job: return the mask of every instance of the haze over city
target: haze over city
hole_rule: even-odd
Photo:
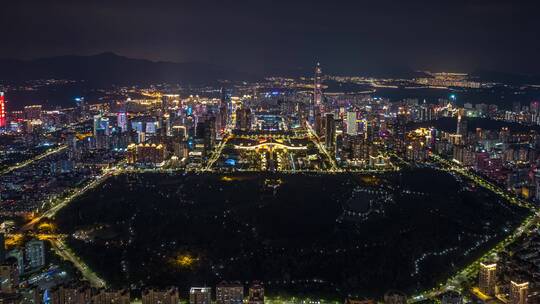
[[[4,40],[0,53],[0,57],[29,59],[65,55],[91,55],[110,51],[128,57],[162,61],[187,62],[194,61],[205,62],[253,73],[270,73],[301,69],[305,71],[318,61],[324,62],[328,71],[337,74],[375,72],[380,69],[412,68],[440,71],[469,72],[479,69],[506,72],[536,74],[540,67],[537,17],[538,1],[479,0],[467,1],[426,1],[422,0],[402,1],[391,0],[377,1],[232,1],[77,1],[30,1],[8,1],[0,13],[1,33]]]

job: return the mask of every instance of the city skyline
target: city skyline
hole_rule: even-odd
[[[310,77],[271,77],[254,81],[225,80],[196,86],[155,82],[119,86],[105,80],[103,88],[83,92],[83,80],[31,79],[0,84],[5,90],[5,119],[0,129],[1,158],[0,209],[3,216],[0,228],[0,297],[43,297],[43,303],[66,304],[68,295],[79,297],[78,303],[127,303],[141,297],[150,304],[188,300],[190,304],[249,303],[306,304],[305,296],[321,295],[315,302],[355,301],[359,298],[380,299],[389,304],[434,300],[458,304],[474,299],[504,299],[503,303],[531,304],[539,298],[535,254],[528,254],[528,246],[537,246],[538,208],[540,201],[540,105],[536,86],[487,81],[464,73],[425,73],[420,77],[408,79],[334,76],[325,74],[324,64],[313,64]],[[40,96],[64,87],[77,92],[66,108],[37,102],[9,108],[11,97],[30,92]],[[503,100],[506,92],[519,92],[520,99]],[[243,284],[221,282],[253,282],[247,295]],[[428,103],[419,92],[433,93]],[[484,101],[486,92],[497,98]]]
[[[5,42],[0,50],[0,304],[381,304],[540,304],[540,56],[540,29],[535,23],[540,3],[502,0],[410,1],[244,1],[32,0],[6,3],[0,12],[0,34]]]

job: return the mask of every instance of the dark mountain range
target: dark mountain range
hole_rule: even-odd
[[[374,64],[350,67],[344,67],[326,66],[322,63],[323,74],[343,76],[359,76],[381,78],[393,78],[410,79],[418,77],[424,77],[427,75],[420,71],[416,71],[408,67],[397,65],[399,64],[374,63]],[[288,68],[278,68],[274,67],[265,73],[266,76],[281,76],[294,78],[303,77],[312,77],[315,70],[315,65],[308,67],[301,66]]]
[[[157,62],[146,60],[129,58],[110,53],[104,53],[99,55],[87,56],[65,56],[45,58],[26,61],[10,59],[0,59],[0,80],[7,81],[20,81],[36,79],[61,79],[84,80],[90,84],[101,85],[147,84],[165,82],[171,83],[204,84],[211,84],[221,79],[234,80],[248,80],[253,79],[254,75],[242,73],[211,64],[195,62],[178,63],[170,62]]]
[[[98,55],[86,56],[63,56],[37,59],[33,60],[0,59],[0,81],[12,82],[39,79],[60,79],[83,80],[89,84],[96,86],[167,83],[194,84],[212,84],[220,80],[253,80],[260,79],[264,76],[309,77],[313,74],[315,68],[309,67],[273,68],[264,75],[249,74],[216,65],[199,62],[186,62],[182,63],[144,60],[145,59],[134,59],[110,53],[103,53]],[[412,78],[425,76],[424,74],[406,67],[401,67],[397,65],[380,63],[353,68],[327,68],[323,64],[323,72],[335,75],[366,76],[396,78]],[[514,84],[540,84],[540,76],[520,75],[490,71],[479,71],[471,74],[480,80]]]

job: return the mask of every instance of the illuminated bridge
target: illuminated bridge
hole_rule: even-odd
[[[293,145],[270,141],[271,142],[264,142],[251,145],[234,145],[235,149],[242,150],[261,150],[259,149],[268,150],[280,149],[287,150],[307,150],[307,146],[298,144],[299,145]]]

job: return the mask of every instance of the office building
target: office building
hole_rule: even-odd
[[[128,130],[128,122],[127,113],[124,111],[120,111],[122,112],[118,112],[117,117],[117,125],[121,130],[121,132],[127,132]]]
[[[154,135],[156,134],[159,127],[159,124],[157,120],[152,120],[150,121],[146,121],[145,129],[144,132],[148,135]]]
[[[43,241],[34,239],[26,243],[25,248],[25,253],[27,264],[28,269],[36,269],[45,266],[46,259],[45,254],[45,245]]]
[[[236,110],[236,129],[243,131],[249,131],[251,128],[251,110],[248,108],[240,108]]]
[[[330,113],[326,113],[325,118],[325,147],[331,152],[333,152],[335,147],[336,130],[336,126],[334,118],[334,114]]]
[[[205,121],[197,123],[196,130],[196,139],[204,145],[205,154],[206,156],[206,152],[212,149],[216,142],[216,121],[214,117],[211,117]]]
[[[324,121],[321,113],[319,107],[315,107],[314,113],[313,124],[313,129],[317,136],[322,137],[324,134],[324,130],[323,125],[324,127]]]
[[[101,130],[101,122],[102,116],[100,115],[94,115],[93,120],[93,132],[94,136],[97,136],[99,130]]]
[[[358,112],[347,112],[346,119],[346,131],[347,135],[355,136],[358,132],[357,113]]]

